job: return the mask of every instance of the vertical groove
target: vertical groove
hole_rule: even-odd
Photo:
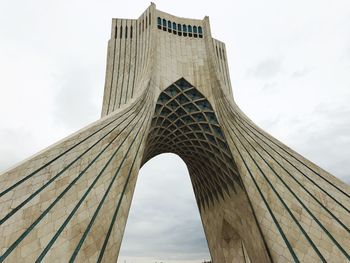
[[[128,69],[129,67],[128,74],[128,78],[126,88],[126,90],[124,104],[128,101],[129,98],[128,97],[130,75],[132,71],[132,47],[133,39],[131,38],[129,42],[130,47],[129,52],[129,58]],[[132,27],[132,21],[131,23],[131,29]]]
[[[123,30],[122,20],[120,23],[120,36],[118,50],[118,65],[117,69],[116,74],[115,88],[113,88],[113,84],[112,82],[112,87],[114,90],[114,98],[112,111],[116,110],[115,109],[116,101],[118,86],[119,78],[120,62],[121,54],[120,49],[121,51],[122,35]],[[115,74],[114,71],[113,74]]]
[[[123,94],[124,86],[125,68],[126,54],[126,50],[127,42],[128,42],[125,38],[124,43],[124,50],[123,59],[124,57],[123,62],[123,68],[122,73],[123,71],[122,78],[120,88],[120,94],[119,99],[118,108],[120,107]],[[127,26],[127,21],[126,23],[126,28]]]
[[[137,23],[137,19],[135,25],[135,57],[134,64],[134,68],[133,72],[134,71],[133,81],[132,88],[131,97],[132,99],[134,94],[135,80],[138,68],[137,67],[137,61],[138,61],[137,59],[138,55],[137,57],[138,51],[138,39],[137,28],[138,30]]]

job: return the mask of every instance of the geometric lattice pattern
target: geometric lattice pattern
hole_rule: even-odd
[[[171,152],[180,156],[187,165],[191,174],[191,178],[199,209],[208,206],[220,198],[224,198],[224,192],[230,196],[229,188],[235,190],[235,187],[242,187],[235,164],[227,145],[225,136],[220,127],[214,112],[210,104],[199,91],[183,78],[176,82],[161,93],[157,102],[154,115],[151,126],[150,133],[147,143],[144,161],[146,162],[152,157],[165,152]]]

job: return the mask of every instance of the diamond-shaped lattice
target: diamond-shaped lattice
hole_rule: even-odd
[[[204,208],[219,200],[225,198],[225,194],[230,195],[234,191],[237,186],[241,187],[238,171],[226,142],[226,140],[212,107],[207,99],[195,88],[188,82],[182,78],[170,86],[161,93],[157,102],[146,147],[147,150],[144,157],[144,162],[161,153],[170,152],[177,154],[184,160],[188,167],[190,174],[198,205],[200,209]]]

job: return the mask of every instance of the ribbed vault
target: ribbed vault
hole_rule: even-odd
[[[148,137],[143,163],[155,156],[162,153],[169,152],[179,155],[187,165],[189,170],[198,205],[200,209],[209,206],[221,198],[224,199],[226,195],[232,194],[232,190],[236,193],[236,188],[242,186],[237,169],[227,145],[226,139],[210,103],[202,94],[185,79],[181,78],[166,89],[160,95],[156,105],[149,136]]]

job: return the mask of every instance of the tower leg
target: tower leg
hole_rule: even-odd
[[[67,262],[71,261],[84,262],[88,261],[107,262],[115,261],[118,255],[119,250],[143,152],[144,144],[153,111],[150,95],[146,93],[136,101],[116,112],[111,114],[50,147],[2,174],[0,180],[0,261],[17,262],[31,262],[44,260],[48,262]]]

